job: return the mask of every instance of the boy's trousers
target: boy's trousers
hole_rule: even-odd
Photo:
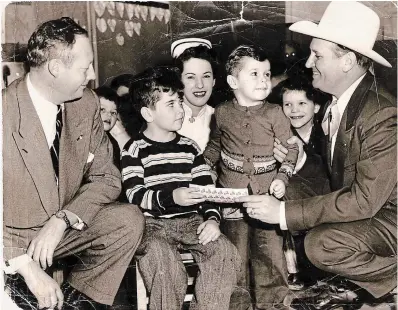
[[[245,217],[244,219],[232,220],[224,220],[223,231],[237,248],[242,258],[242,268],[243,270],[238,278],[238,284],[243,291],[247,291],[252,287],[254,291],[253,302],[257,309],[265,309],[280,308],[284,298],[289,292],[287,280],[288,273],[282,247],[283,243],[283,239],[278,226],[264,223]],[[248,297],[242,298],[240,294],[234,294],[230,310],[239,310],[248,309]],[[248,281],[253,279],[253,284]]]
[[[147,217],[145,230],[142,242],[137,251],[137,258],[142,277],[149,294],[149,310],[178,310],[182,308],[187,286],[187,275],[179,253],[178,249],[190,250],[199,269],[195,284],[194,298],[191,307],[197,310],[228,310],[232,289],[235,287],[240,266],[240,256],[235,248],[222,233],[217,240],[204,245],[198,243],[197,229],[203,221],[202,216],[195,214],[184,217],[165,219],[156,219]]]

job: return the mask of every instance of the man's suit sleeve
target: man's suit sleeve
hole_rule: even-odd
[[[289,230],[300,230],[309,229],[324,223],[349,222],[373,217],[382,207],[396,188],[397,178],[397,154],[396,150],[397,134],[396,130],[397,122],[396,106],[389,106],[379,110],[367,117],[363,117],[353,129],[358,131],[360,146],[360,159],[344,169],[355,169],[355,176],[352,185],[322,196],[286,202],[286,217]]]
[[[74,213],[83,220],[86,225],[90,225],[91,221],[100,209],[105,205],[114,201],[119,197],[121,190],[121,181],[120,172],[113,163],[113,153],[112,146],[108,137],[103,128],[103,124],[100,115],[99,103],[97,102],[91,133],[89,152],[94,155],[93,161],[90,167],[84,174],[82,183],[75,196],[64,208]]]

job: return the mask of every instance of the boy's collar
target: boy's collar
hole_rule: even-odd
[[[253,106],[245,106],[239,105],[239,104],[236,98],[234,98],[233,101],[234,106],[237,110],[244,111],[255,111],[261,109],[264,105],[266,101],[265,99],[261,104],[260,104]]]

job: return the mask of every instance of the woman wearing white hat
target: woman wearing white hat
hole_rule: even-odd
[[[184,97],[183,106],[185,114],[182,128],[177,132],[192,139],[197,143],[203,152],[209,140],[210,128],[211,119],[214,113],[214,108],[207,104],[211,96],[215,82],[215,73],[216,61],[211,49],[212,46],[209,40],[196,38],[188,38],[175,41],[171,47],[171,53],[182,73],[182,81],[184,85]]]
[[[344,290],[330,289],[322,294],[310,298],[286,298],[285,302],[298,309],[305,305],[306,309],[330,309],[338,304],[346,304],[365,301],[380,302],[390,298],[397,284],[397,118],[396,99],[377,83],[374,76],[368,70],[372,65],[372,61],[387,67],[391,67],[389,62],[373,50],[379,28],[380,20],[376,13],[366,6],[357,2],[331,2],[318,25],[304,20],[293,24],[290,30],[314,37],[310,46],[311,54],[305,66],[313,69],[313,86],[332,95],[333,99],[326,111],[323,126],[327,139],[326,160],[328,164],[332,193],[307,199],[281,202],[270,196],[248,196],[239,200],[246,206],[257,210],[255,218],[268,223],[280,224],[281,228],[293,231],[309,230],[305,240],[305,250],[311,262],[319,268],[347,279]]]

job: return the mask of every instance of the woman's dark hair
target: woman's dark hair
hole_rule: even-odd
[[[212,68],[214,78],[216,76],[218,67],[218,63],[216,55],[214,50],[207,47],[203,45],[199,45],[199,46],[187,48],[180,56],[175,59],[175,64],[179,69],[182,74],[184,67],[184,63],[193,58],[201,59],[205,60],[209,62]]]
[[[105,98],[107,100],[114,102],[118,111],[119,111],[120,105],[120,99],[116,92],[112,88],[105,86],[101,86],[93,90],[97,95],[97,96],[101,98]]]
[[[62,18],[45,22],[40,25],[31,36],[28,42],[27,55],[28,63],[30,67],[39,67],[48,61],[57,57],[61,57],[65,63],[69,63],[71,60],[71,56],[69,52],[76,40],[76,35],[82,35],[88,37],[87,31],[77,24],[75,21],[68,17],[62,17]],[[66,48],[67,53],[64,52]]]

